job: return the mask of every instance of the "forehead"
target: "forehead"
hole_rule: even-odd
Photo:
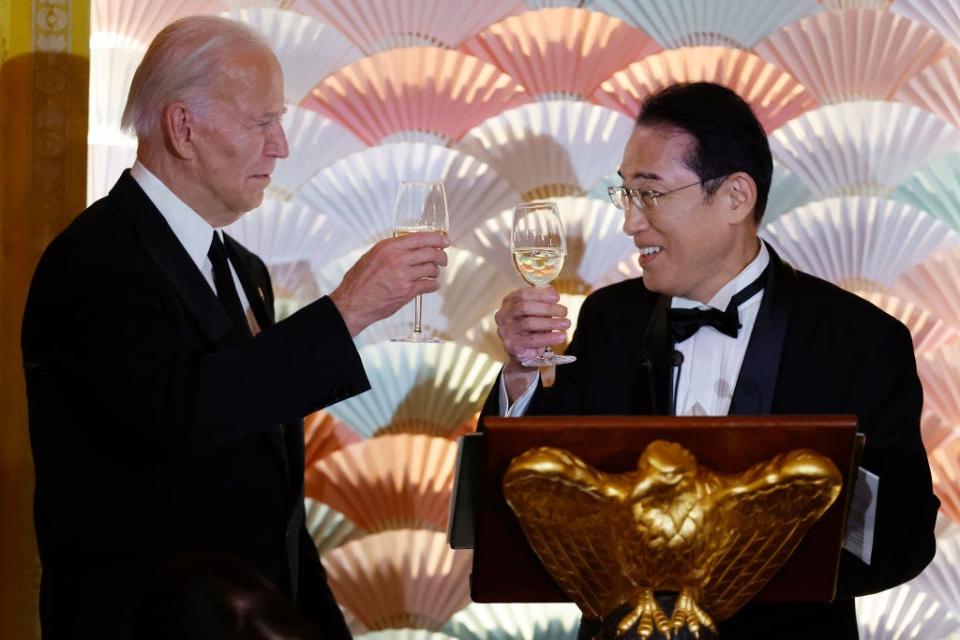
[[[274,55],[268,51],[246,50],[235,54],[225,63],[218,89],[221,98],[228,102],[233,102],[245,111],[256,113],[282,110],[284,105],[282,70]]]
[[[625,183],[646,180],[670,182],[673,178],[686,177],[694,175],[687,166],[685,160],[690,149],[695,144],[694,139],[689,133],[675,128],[655,127],[638,125],[634,130],[625,147],[619,171]]]

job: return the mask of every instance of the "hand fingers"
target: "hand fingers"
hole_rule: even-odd
[[[440,275],[440,267],[432,263],[428,263],[424,264],[421,264],[407,268],[403,271],[405,278],[416,280],[427,278],[432,279],[437,279]]]
[[[523,287],[512,292],[505,297],[503,301],[503,305],[514,304],[525,301],[551,303],[557,303],[560,298],[556,290],[551,286],[545,287]]]
[[[436,247],[425,247],[417,249],[406,251],[403,256],[403,262],[410,266],[426,264],[433,264],[443,266],[447,266],[447,256],[444,250]]]

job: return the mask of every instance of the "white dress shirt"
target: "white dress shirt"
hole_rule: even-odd
[[[678,371],[674,369],[674,383],[677,384],[677,415],[707,415],[720,416],[728,414],[733,392],[762,299],[762,290],[738,306],[741,328],[736,338],[730,337],[709,326],[702,327],[691,337],[675,346],[683,355],[683,364],[679,369],[679,382],[675,379]],[[723,311],[733,296],[756,279],[769,264],[769,251],[761,241],[758,255],[736,276],[720,289],[706,305],[683,298],[673,298],[670,306],[675,308],[713,307]],[[539,373],[526,391],[510,406],[505,384],[501,378],[499,393],[501,417],[523,416],[539,381]]]
[[[212,290],[216,293],[213,274],[213,267],[208,255],[215,228],[173,193],[165,184],[137,160],[130,170],[131,175],[162,215],[192,260],[197,266]],[[250,318],[250,305],[232,263],[228,260],[228,264],[245,314]],[[220,234],[222,240],[222,232],[218,228],[216,232]]]

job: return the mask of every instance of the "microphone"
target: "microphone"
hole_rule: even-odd
[[[676,370],[672,398],[672,415],[677,415],[676,411],[677,405],[677,396],[678,392],[681,368],[684,361],[684,355],[678,350],[674,349],[671,355],[671,364]]]

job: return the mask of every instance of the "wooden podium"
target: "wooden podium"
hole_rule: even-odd
[[[699,463],[721,473],[736,473],[785,451],[806,448],[830,458],[845,479],[839,498],[809,530],[793,555],[754,600],[761,601],[831,601],[835,596],[836,578],[848,506],[859,455],[856,416],[614,417],[608,416],[485,418],[485,434],[473,437],[482,442],[480,459],[474,462],[479,471],[469,484],[473,484],[474,557],[471,578],[471,599],[476,602],[569,602],[569,598],[554,582],[528,544],[519,522],[503,498],[501,481],[511,459],[533,447],[547,446],[566,449],[603,471],[617,473],[635,469],[638,456],[651,441],[661,439],[679,443],[693,453]]]

